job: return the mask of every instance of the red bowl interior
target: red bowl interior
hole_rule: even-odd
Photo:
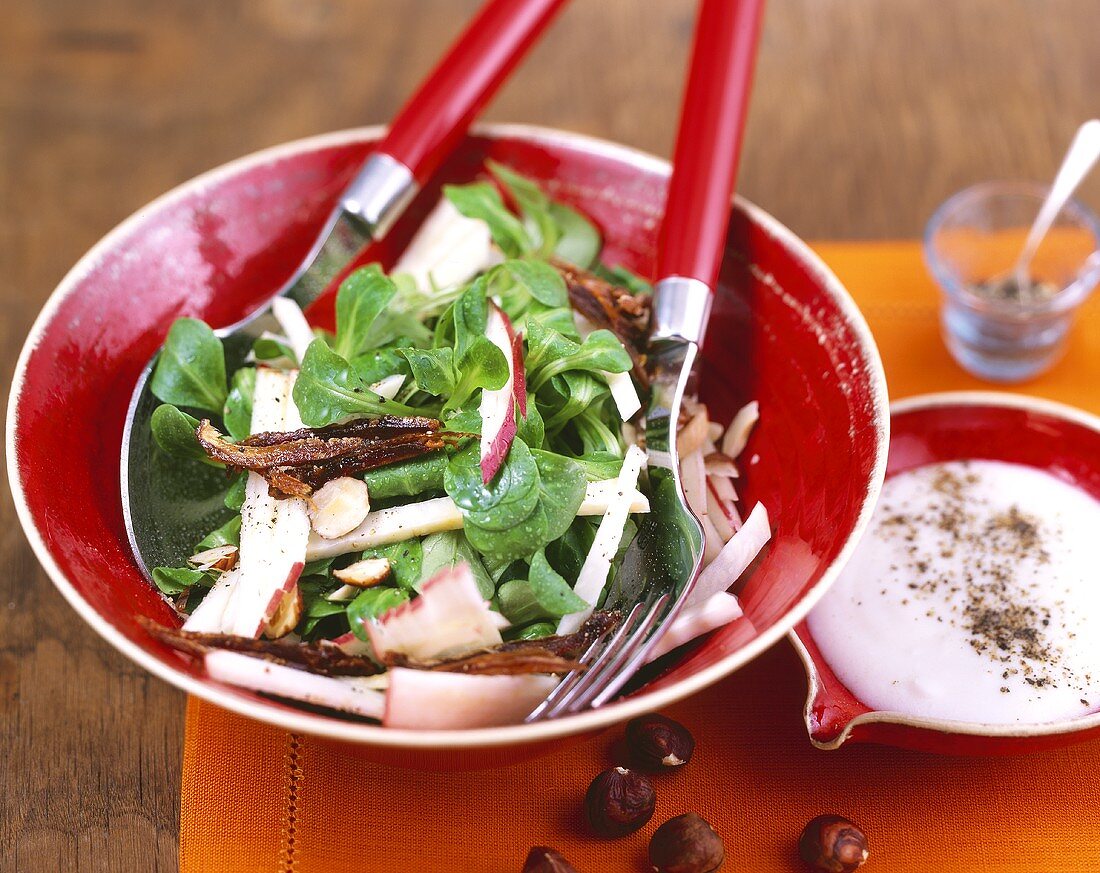
[[[908,399],[897,404],[892,415],[887,477],[931,463],[970,459],[994,460],[1022,464],[1046,471],[1100,499],[1100,419],[1060,405],[1023,396],[959,392]],[[982,726],[891,716],[877,713],[857,698],[833,672],[814,641],[805,620],[795,630],[811,675],[811,690],[805,717],[812,741],[823,747],[834,747],[850,738],[939,752],[993,754],[1015,752],[1059,745],[1100,734],[1100,714],[1042,726]]]
[[[194,663],[151,639],[136,622],[138,615],[169,623],[174,615],[134,566],[123,527],[119,489],[120,442],[127,406],[136,378],[175,318],[188,314],[219,326],[234,322],[262,303],[299,263],[340,192],[377,137],[377,131],[359,131],[311,140],[244,159],[183,186],[135,215],[92,250],[62,283],[35,325],[17,371],[8,426],[10,474],[21,518],[42,563],[74,606],[113,644],[167,680],[231,708],[299,730],[384,745],[420,744],[407,734],[300,711],[208,680]],[[763,500],[777,528],[773,541],[740,592],[747,616],[661,666],[631,701],[542,727],[540,737],[575,733],[669,701],[711,683],[781,638],[822,592],[863,524],[881,485],[888,423],[882,367],[865,325],[847,295],[806,247],[766,215],[745,203],[733,211],[719,293],[704,354],[702,396],[723,419],[749,399],[759,400],[763,416],[748,446],[741,490],[747,505]],[[439,180],[464,181],[477,176],[487,156],[513,166],[590,215],[606,234],[606,259],[650,275],[667,171],[664,161],[583,137],[503,126],[469,138],[439,174]],[[363,257],[389,263],[438,196],[438,182],[418,200],[388,238]],[[451,745],[527,742],[536,738],[533,725],[435,738]]]

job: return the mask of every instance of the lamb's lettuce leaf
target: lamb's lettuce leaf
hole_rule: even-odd
[[[347,360],[372,348],[372,329],[380,315],[386,311],[397,292],[397,286],[381,269],[376,263],[356,270],[340,285],[336,300],[336,331],[333,347],[334,352]]]
[[[228,521],[205,536],[195,547],[195,551],[199,552],[224,545],[240,546],[241,515],[232,516]]]
[[[307,351],[293,389],[293,398],[304,423],[312,427],[325,426],[351,417],[378,416],[389,414],[406,416],[428,414],[434,410],[413,408],[384,398],[372,391],[348,361],[330,349],[323,340],[313,340]]]
[[[365,623],[408,601],[410,596],[404,589],[380,585],[363,589],[347,607],[347,617],[352,632],[362,641],[369,641]]]
[[[494,176],[499,180],[522,214],[524,227],[531,241],[535,254],[539,257],[547,257],[553,252],[560,237],[560,231],[550,209],[550,200],[536,183],[498,163],[490,161],[486,164]]]
[[[186,568],[155,567],[152,572],[153,582],[161,592],[170,596],[175,596],[195,585],[202,584],[206,575],[204,571]]]
[[[180,318],[173,323],[157,361],[150,385],[152,393],[165,403],[208,411],[219,415],[225,403],[227,388],[224,352],[221,342],[207,324],[194,318]]]
[[[421,574],[417,587],[443,569],[465,562],[469,565],[480,595],[488,600],[494,595],[495,585],[480,557],[461,530],[431,534],[422,540],[423,555],[422,559]]]
[[[405,541],[368,549],[361,554],[362,559],[375,558],[384,558],[390,562],[392,584],[402,589],[413,590],[420,579],[423,560],[423,548],[420,539],[410,539]]]
[[[169,404],[162,404],[155,409],[151,417],[150,425],[154,440],[159,448],[172,457],[206,462],[220,466],[220,464],[209,459],[198,442],[195,431],[199,426],[199,421],[188,414]]]
[[[460,213],[470,218],[479,219],[487,224],[494,242],[508,257],[518,257],[534,248],[531,238],[523,224],[505,205],[498,191],[492,184],[485,182],[476,182],[471,184],[458,186],[450,185],[444,186],[443,192]]]
[[[609,372],[617,373],[629,371],[632,367],[632,359],[621,342],[610,330],[595,330],[578,344],[536,320],[528,325],[529,352],[527,359],[528,384],[536,392],[556,375],[570,371]]]
[[[566,531],[576,514],[585,495],[586,483],[582,468],[569,458],[549,452],[531,449],[520,439],[514,439],[507,458],[495,478],[488,485],[482,482],[475,445],[451,458],[444,480],[445,489],[463,513],[465,535],[476,549],[498,566],[509,561],[529,557]]]
[[[514,624],[525,624],[545,618],[557,619],[567,614],[585,609],[589,605],[574,592],[566,580],[551,567],[544,552],[539,550],[532,558],[527,578],[505,582],[497,591],[497,602],[502,613]]]
[[[252,367],[245,367],[236,371],[233,375],[230,388],[223,411],[223,420],[230,435],[237,441],[245,440],[251,433],[252,405],[256,379],[256,370]]]
[[[441,491],[448,460],[445,452],[440,451],[398,463],[388,465],[366,472],[363,477],[372,501],[381,500],[397,497],[410,497],[433,491]]]
[[[553,253],[559,258],[582,268],[589,269],[597,262],[602,245],[602,238],[595,225],[579,212],[559,202],[551,201],[549,207],[551,215],[558,227],[559,237]]]
[[[242,472],[235,477],[225,495],[223,501],[225,507],[236,512],[240,511],[243,505],[245,497],[248,474],[247,472]]]

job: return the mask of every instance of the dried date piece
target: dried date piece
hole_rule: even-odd
[[[485,651],[458,658],[425,662],[391,655],[386,666],[402,666],[414,669],[486,675],[563,674],[581,667],[577,660],[596,638],[618,625],[618,613],[597,612],[574,634],[537,640],[506,643]],[[290,643],[223,634],[199,633],[165,627],[143,617],[138,620],[155,637],[179,650],[198,657],[213,649],[224,649],[257,656],[283,665],[297,667],[319,675],[342,676],[369,676],[384,672],[384,668],[367,656],[349,655],[329,643]]]
[[[283,434],[268,432],[257,434],[238,444],[230,442],[207,420],[202,421],[196,432],[197,441],[209,457],[222,463],[232,470],[247,470],[257,473],[267,479],[273,497],[308,497],[329,481],[415,458],[468,438],[469,434],[446,431],[438,420],[423,418],[402,419],[390,416],[372,422],[337,425],[314,429],[305,428]]]
[[[570,301],[575,310],[596,327],[609,329],[621,340],[634,362],[634,373],[643,386],[648,386],[648,375],[644,366],[650,313],[650,299],[645,296],[638,296],[587,271],[556,259],[552,264],[562,276],[567,286]]]
[[[580,658],[589,647],[599,639],[616,628],[622,622],[622,614],[614,610],[601,610],[592,614],[575,633],[562,636],[550,636],[537,639],[507,642],[497,647],[497,651],[511,651],[538,648],[564,658],[575,659]]]
[[[302,668],[314,673],[337,676],[370,676],[383,672],[383,668],[365,656],[347,655],[338,648],[329,644],[291,643],[224,634],[200,633],[164,627],[144,617],[139,617],[140,622],[150,634],[171,646],[193,656],[200,657],[213,649],[222,649],[256,656],[282,665]]]
[[[493,650],[474,654],[455,659],[429,662],[414,660],[393,652],[386,656],[387,667],[402,667],[439,672],[454,672],[472,675],[484,675],[565,674],[582,667],[579,662],[568,660],[536,648],[528,650],[503,651]]]
[[[394,654],[387,656],[387,665],[410,667],[416,669],[486,675],[517,675],[529,673],[563,674],[582,667],[578,660],[596,640],[616,627],[622,619],[618,612],[602,611],[593,614],[574,634],[537,639],[504,643],[492,649],[457,658],[428,662],[416,661]]]

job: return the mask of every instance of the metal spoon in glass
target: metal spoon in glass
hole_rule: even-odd
[[[1030,284],[1030,265],[1040,245],[1064,207],[1100,157],[1100,119],[1094,119],[1084,123],[1077,131],[1047,196],[1039,211],[1026,239],[1024,246],[1012,270],[1017,288],[1023,289]]]

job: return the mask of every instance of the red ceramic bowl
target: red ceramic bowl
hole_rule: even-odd
[[[1065,405],[1026,396],[989,392],[952,392],[909,398],[893,404],[887,477],[930,463],[976,458],[1023,464],[1045,470],[1100,499],[1100,418]],[[987,724],[914,717],[897,713],[872,710],[847,689],[825,661],[810,632],[808,623],[802,620],[790,636],[804,663],[809,678],[805,718],[811,741],[821,749],[836,749],[848,740],[879,743],[947,754],[1008,754],[1066,745],[1100,735],[1100,712],[1064,721],[1026,725]],[[1082,641],[1083,645],[1096,645],[1096,640]]]
[[[744,664],[783,637],[828,587],[868,519],[884,474],[889,420],[881,362],[864,321],[836,279],[807,247],[769,216],[744,201],[734,207],[726,259],[704,359],[703,395],[723,417],[751,398],[759,400],[763,416],[750,444],[742,493],[746,502],[764,501],[776,524],[775,539],[741,592],[746,617],[661,665],[629,699],[603,709],[548,723],[483,730],[436,732],[393,730],[309,712],[209,680],[195,663],[151,639],[135,620],[140,615],[171,624],[175,615],[135,568],[123,527],[119,490],[120,441],[127,404],[137,376],[177,316],[197,316],[217,326],[233,323],[269,297],[298,264],[347,181],[380,135],[378,128],[328,135],[261,152],[193,180],[144,208],[107,236],[63,280],[35,324],[17,365],[7,424],[9,475],[20,519],[41,562],[69,602],[108,642],[159,677],[221,706],[289,729],[368,746],[368,756],[421,763],[434,752],[437,766],[468,765],[503,756],[530,753],[561,737],[599,728],[696,692]],[[476,176],[489,156],[532,176],[592,217],[606,233],[608,259],[650,274],[668,172],[667,163],[626,148],[571,134],[501,125],[470,136],[371,259],[389,262],[438,197],[438,181],[466,181]]]

